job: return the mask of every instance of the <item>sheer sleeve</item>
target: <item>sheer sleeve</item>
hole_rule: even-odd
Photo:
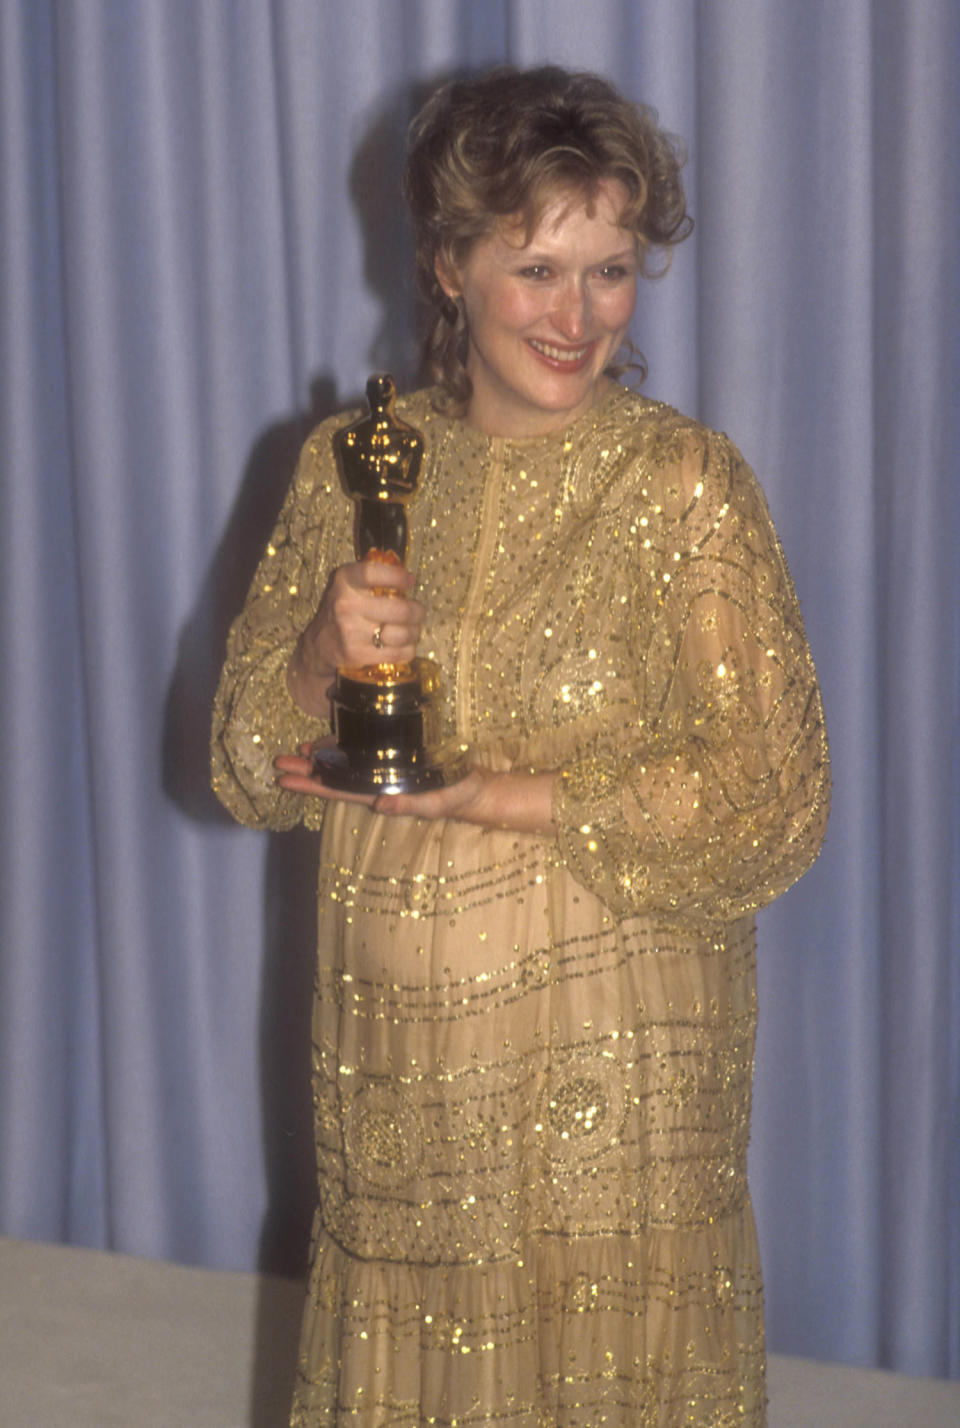
[[[672,921],[712,924],[750,912],[775,898],[803,874],[820,850],[829,804],[829,760],[820,694],[793,586],[761,489],[728,439],[689,425],[654,459],[657,477],[643,493],[650,501],[633,525],[642,537],[630,634],[640,690],[637,718],[560,772],[553,805],[562,855],[574,876],[620,915],[650,913]]]
[[[300,743],[329,734],[329,724],[302,711],[287,691],[286,668],[298,637],[316,611],[347,526],[350,503],[342,497],[333,463],[329,424],[322,425],[306,443],[276,527],[258,567],[244,608],[229,632],[225,661],[214,704],[211,745],[212,784],[218,797],[233,816],[248,826],[286,829],[300,822],[319,827],[324,805],[276,788],[273,761],[278,753],[295,751]]]

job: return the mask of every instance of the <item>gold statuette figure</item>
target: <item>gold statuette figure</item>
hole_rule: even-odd
[[[337,670],[331,704],[336,748],[317,748],[313,756],[314,772],[329,787],[357,792],[408,792],[439,787],[460,778],[467,769],[462,749],[439,751],[438,672],[433,662],[417,659],[410,663],[385,662]],[[406,504],[415,497],[424,449],[422,434],[394,414],[395,383],[389,374],[377,374],[367,380],[368,415],[335,433],[334,450],[343,485],[355,504],[355,550],[357,559],[405,565],[407,550]]]

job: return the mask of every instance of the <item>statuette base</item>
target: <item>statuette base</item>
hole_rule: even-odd
[[[465,748],[459,745],[440,747],[437,742],[437,713],[428,676],[421,679],[415,663],[411,672],[394,679],[378,680],[338,671],[332,699],[333,725],[338,747],[320,747],[313,753],[313,772],[329,787],[340,791],[370,793],[407,793],[439,788],[460,780],[469,769]]]

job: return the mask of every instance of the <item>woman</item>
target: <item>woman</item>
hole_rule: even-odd
[[[731,442],[614,381],[641,276],[654,254],[689,231],[675,147],[652,118],[593,75],[498,70],[440,90],[413,123],[404,188],[413,214],[420,281],[434,318],[427,345],[438,386],[400,402],[398,412],[426,435],[420,493],[410,509],[410,570],[365,567],[351,559],[351,508],[336,480],[330,439],[345,417],[321,425],[308,441],[283,512],[231,640],[216,707],[212,762],[218,794],[240,820],[260,826],[322,825],[318,975],[313,1042],[319,1199],[293,1424],[758,1425],[765,1421],[762,1289],[745,1175],[755,1014],[753,914],[806,871],[822,840],[828,801],[827,753],[819,693],[792,586],[760,489]],[[445,726],[472,749],[471,774],[444,791],[358,800],[332,794],[312,776],[305,746],[328,732],[327,692],[336,666],[370,663],[377,648],[400,660],[428,654],[446,671]]]

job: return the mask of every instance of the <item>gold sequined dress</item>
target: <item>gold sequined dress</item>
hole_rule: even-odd
[[[214,715],[213,762],[216,791],[240,821],[259,826],[323,825],[313,1049],[319,1203],[293,1413],[293,1425],[467,1425],[652,1428],[755,1428],[765,1422],[762,1286],[745,1174],[755,1020],[754,912],[802,875],[821,843],[828,802],[828,761],[819,692],[793,590],[760,488],[729,440],[619,386],[566,431],[520,442],[488,437],[436,413],[423,392],[397,403],[427,439],[420,493],[410,509],[410,560],[429,618],[419,647],[445,670],[445,723],[491,768],[557,769],[554,838],[376,815],[275,790],[271,758],[327,731],[292,704],[283,677],[297,634],[313,617],[331,568],[351,558],[351,508],[335,475],[330,439],[342,416],[314,431],[229,647]]]

